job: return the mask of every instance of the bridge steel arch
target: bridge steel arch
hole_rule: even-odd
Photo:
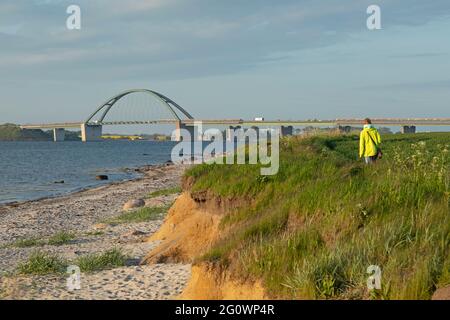
[[[179,111],[184,115],[190,120],[194,119],[188,112],[172,100],[162,94],[152,90],[144,89],[132,89],[123,92],[111,98],[104,103],[93,112],[87,119],[83,124],[90,124],[91,120],[100,112],[102,112],[99,120],[95,124],[101,124],[108,113],[117,102],[124,97],[131,94],[138,93],[144,93],[148,94],[153,97],[162,102],[164,106],[168,109],[173,116],[175,121],[180,121],[182,120],[175,111],[176,108]]]

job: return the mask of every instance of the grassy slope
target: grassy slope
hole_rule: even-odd
[[[186,175],[195,177],[191,192],[208,190],[219,197],[241,197],[252,200],[252,204],[228,215],[223,219],[222,227],[231,227],[233,231],[201,259],[224,265],[240,277],[260,278],[272,296],[287,298],[353,298],[428,299],[436,287],[450,284],[450,260],[449,255],[450,233],[450,134],[384,135],[384,159],[374,166],[366,167],[356,159],[358,140],[357,136],[318,136],[306,139],[291,138],[282,141],[279,173],[272,177],[260,177],[258,166],[244,165],[199,165],[190,170]],[[366,268],[372,264],[382,267],[382,291],[368,295]]]

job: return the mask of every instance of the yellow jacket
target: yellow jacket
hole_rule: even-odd
[[[370,125],[366,125],[360,134],[360,141],[359,154],[360,158],[363,157],[369,157],[377,155],[378,149],[381,143],[381,138],[378,132],[375,128]]]

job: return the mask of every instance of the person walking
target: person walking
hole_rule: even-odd
[[[367,117],[364,121],[364,127],[360,134],[360,138],[359,155],[360,158],[364,157],[365,163],[368,164],[374,163],[376,160],[382,157],[381,146],[381,138],[376,128],[372,124],[371,120]]]

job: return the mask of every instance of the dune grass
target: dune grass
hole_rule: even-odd
[[[161,219],[164,215],[169,209],[171,205],[168,205],[160,207],[144,207],[132,212],[126,212],[116,217],[109,219],[105,220],[105,224],[106,223],[113,225],[128,223],[133,223],[144,222]]]
[[[23,238],[19,239],[8,245],[10,247],[22,248],[39,247],[46,245],[57,246],[68,244],[77,237],[75,234],[67,231],[60,231],[47,239],[43,239],[34,237],[30,238]]]
[[[357,159],[358,137],[349,135],[329,136],[317,136],[306,138],[291,137],[281,141],[279,174],[261,179],[258,165],[199,165],[189,170],[186,175],[194,179],[191,192],[207,191],[219,197],[248,199],[248,205],[226,215],[222,221],[222,227],[231,227],[232,232],[219,242],[201,259],[219,264],[244,278],[260,278],[272,296],[287,298],[330,298],[429,299],[435,288],[449,285],[450,205],[450,133],[428,133],[411,135],[388,135],[383,137],[384,158],[372,166],[365,166]],[[367,277],[366,270],[369,265],[379,265],[382,270],[382,291],[369,293],[366,286]]]
[[[34,251],[31,255],[26,262],[19,264],[17,269],[20,274],[29,275],[42,275],[54,273],[64,273],[67,265],[65,261],[58,257],[58,256],[47,253],[40,251]]]
[[[38,250],[34,251],[26,261],[18,265],[17,270],[19,274],[30,275],[40,275],[65,273],[68,266],[71,264],[79,266],[82,272],[93,272],[120,267],[125,265],[128,257],[120,248],[114,248],[102,253],[84,255],[73,261],[67,261],[56,255]]]
[[[63,245],[68,244],[77,237],[76,236],[74,233],[73,233],[65,231],[60,231],[52,236],[47,240],[47,244],[50,245],[55,246],[59,246]]]
[[[81,257],[76,260],[75,265],[79,266],[82,272],[93,272],[98,271],[120,267],[125,265],[126,261],[128,258],[120,249],[114,248],[103,253],[86,255]]]
[[[23,248],[36,247],[45,245],[45,241],[41,240],[43,239],[35,238],[22,238],[15,241],[8,246],[10,246],[18,248]]]
[[[151,198],[157,197],[160,196],[166,196],[179,193],[182,191],[181,188],[182,187],[177,186],[176,187],[168,188],[160,190],[155,191],[150,193],[148,197]]]
[[[101,236],[105,234],[105,232],[101,230],[96,230],[94,231],[87,232],[83,235],[91,237]]]

